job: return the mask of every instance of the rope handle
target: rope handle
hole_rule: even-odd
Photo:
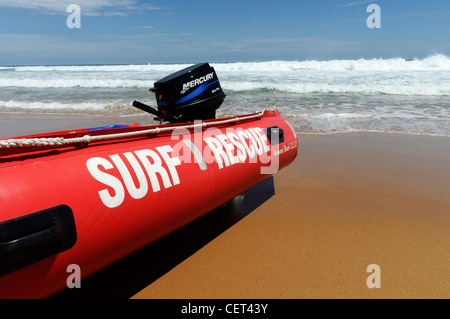
[[[220,125],[235,122],[243,121],[263,117],[265,110],[264,108],[262,111],[252,115],[242,116],[237,116],[231,119],[208,122],[203,122],[199,124],[194,124],[182,126],[168,127],[158,127],[142,131],[121,133],[93,136],[86,135],[82,137],[68,138],[57,137],[55,138],[30,138],[14,139],[0,140],[0,149],[4,149],[7,148],[12,149],[16,148],[37,147],[60,146],[66,146],[82,144],[87,144],[95,142],[137,137],[148,135],[157,134],[164,132],[171,131],[178,129],[193,129],[201,127],[202,129],[209,126],[216,125]]]

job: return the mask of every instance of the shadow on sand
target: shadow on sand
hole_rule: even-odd
[[[186,226],[167,236],[139,250],[89,277],[82,280],[80,288],[66,289],[55,295],[50,299],[89,299],[93,298],[110,299],[128,299],[165,274],[211,241],[250,213],[275,194],[273,177],[270,177],[240,195],[209,213]]]

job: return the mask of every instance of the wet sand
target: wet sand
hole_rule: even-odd
[[[160,278],[133,296],[133,298],[274,298],[450,298],[450,138],[393,134],[365,133],[348,133],[329,135],[314,135],[300,134],[300,152],[295,162],[275,175],[275,195],[247,216]],[[369,289],[366,282],[371,273],[367,272],[367,266],[377,264],[380,268],[380,288]]]
[[[319,298],[450,298],[450,138],[442,137],[373,133],[355,133],[320,135],[299,133],[300,147],[298,156],[292,164],[273,176],[275,194],[265,197],[258,207],[230,222],[224,222],[229,211],[222,209],[218,219],[203,219],[201,227],[191,228],[181,237],[173,237],[171,244],[154,245],[107,269],[96,277],[86,279],[79,290],[61,294],[61,298],[72,298],[76,292],[80,298],[188,298],[228,298],[232,299],[249,298],[290,299]],[[143,122],[136,118],[115,119],[86,117],[24,116],[8,114],[0,118],[0,137],[16,136],[40,132],[123,123]],[[210,231],[213,223],[224,227],[193,248],[173,249],[186,241],[182,238],[202,235],[205,230]],[[372,264],[380,265],[381,288],[369,289],[366,283],[368,276],[367,267]]]
[[[139,114],[120,117],[113,116],[97,115],[59,114],[40,114],[32,113],[28,114],[18,113],[0,113],[0,138],[7,138],[34,134],[75,129],[98,127],[116,124],[130,124],[134,123],[151,124],[155,124],[151,115],[145,114]]]

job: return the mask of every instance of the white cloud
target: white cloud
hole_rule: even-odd
[[[144,10],[160,10],[165,8],[144,4],[140,5],[136,0],[68,0],[64,1],[58,0],[0,0],[0,7],[20,8],[39,11],[40,13],[49,14],[66,14],[66,10],[68,5],[73,3],[79,5],[84,15],[126,15],[130,12],[136,12]]]

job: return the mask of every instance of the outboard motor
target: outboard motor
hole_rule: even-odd
[[[196,120],[214,119],[216,111],[224,101],[225,95],[221,88],[216,72],[208,63],[201,63],[189,67],[172,74],[154,83],[154,88],[149,90],[155,93],[158,107],[157,110],[140,102],[134,101],[133,105],[147,112],[157,115],[161,121],[178,122],[190,122]]]

